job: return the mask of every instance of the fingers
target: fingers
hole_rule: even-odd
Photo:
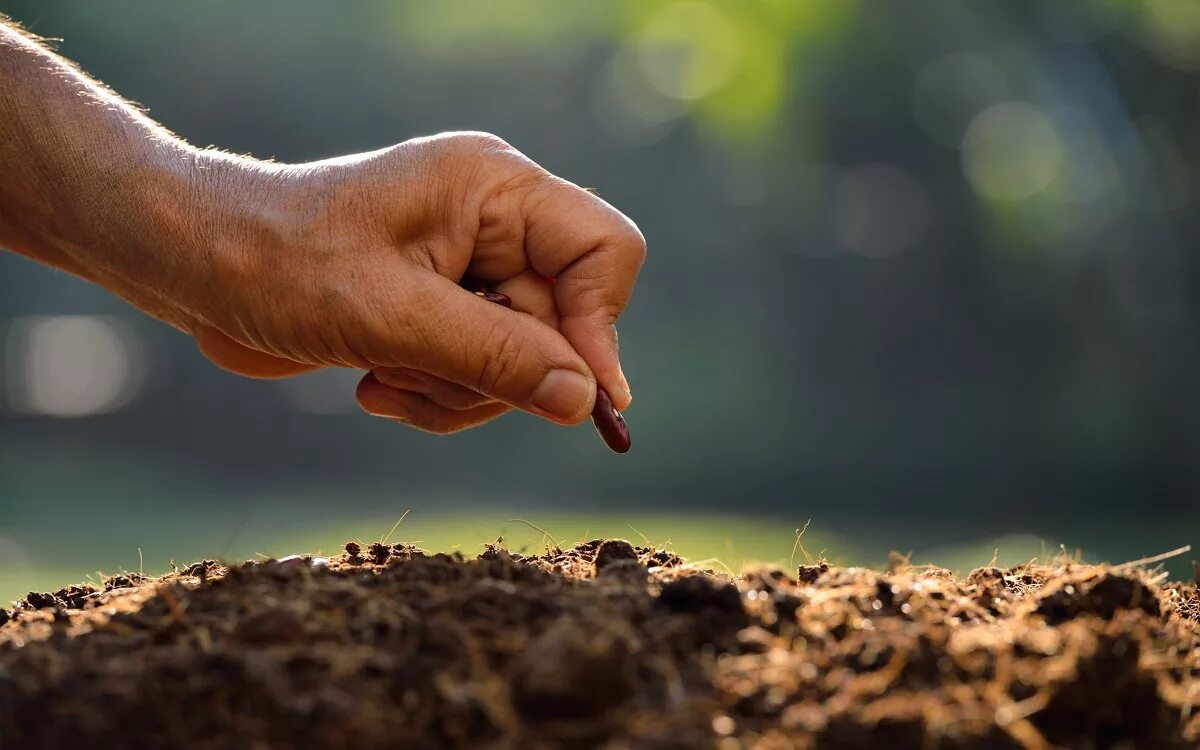
[[[392,419],[425,431],[445,435],[481,425],[509,411],[511,407],[502,403],[493,402],[462,410],[449,409],[435,403],[423,394],[389,387],[379,382],[373,373],[367,373],[357,388],[356,397],[361,408],[369,414]]]
[[[194,328],[192,334],[201,352],[214,363],[222,368],[240,375],[257,378],[284,378],[320,369],[318,365],[302,363],[247,347],[230,338],[215,328],[201,325]]]
[[[632,398],[619,361],[614,323],[627,305],[646,254],[645,240],[633,222],[595,195],[562,181],[554,180],[538,185],[527,202],[531,212],[526,218],[525,248],[532,268],[543,277],[556,279],[554,295],[563,335],[587,362],[618,408],[625,409]]]
[[[376,352],[374,365],[401,366],[420,370],[507,404],[560,423],[575,424],[586,418],[592,409],[597,384],[586,362],[557,330],[529,315],[484,300],[431,271],[409,270],[409,305],[397,311],[395,320],[383,319],[369,333],[362,350]]]
[[[492,399],[466,388],[437,377],[409,368],[397,368],[379,367],[373,369],[372,373],[379,382],[394,389],[401,389],[422,395],[435,404],[447,409],[461,411],[475,408],[483,405],[497,403]]]
[[[553,328],[557,328],[558,318],[551,283],[534,272],[525,271],[485,291],[486,285],[476,280],[465,279],[460,285],[482,299],[530,314]],[[421,371],[410,368],[377,367],[372,370],[377,380],[388,386],[421,394],[437,405],[454,410],[467,410],[496,401],[475,391]]]
[[[552,328],[559,329],[559,316],[555,298],[554,284],[534,271],[528,269],[493,286],[495,291],[505,294],[512,300],[512,309],[529,314]]]
[[[397,367],[376,367],[372,372],[379,382],[390,387],[424,395],[430,401],[447,409],[460,411],[498,402],[475,391],[435,376],[411,368]],[[530,269],[493,287],[492,290],[510,298],[504,305],[512,304],[512,308],[531,315],[555,329],[559,324],[552,283]],[[469,284],[463,283],[464,288],[480,296]],[[492,301],[489,297],[483,296],[484,301]]]

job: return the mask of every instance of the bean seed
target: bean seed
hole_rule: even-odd
[[[623,454],[629,452],[631,445],[631,438],[627,424],[620,412],[616,410],[610,397],[603,387],[598,386],[592,419],[597,431],[607,446],[615,452]],[[463,279],[463,286],[480,298],[510,308],[512,307],[511,299],[506,295],[483,288],[481,284],[473,279]]]
[[[498,304],[511,309],[512,305],[511,299],[506,295],[497,292],[480,290],[473,293],[484,300]]]
[[[610,397],[603,387],[598,387],[595,404],[592,414],[593,423],[601,437],[609,448],[615,452],[625,454],[631,449],[631,439],[628,427],[622,415],[616,410]]]

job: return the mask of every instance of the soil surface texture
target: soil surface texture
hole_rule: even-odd
[[[672,553],[616,540],[597,540],[527,556],[490,546],[476,558],[427,553],[406,544],[350,544],[331,560],[302,556],[229,567],[207,560],[154,579],[127,574],[50,593],[35,593],[0,613],[0,748],[533,748],[951,748],[1194,749],[1200,744],[1200,595],[1193,583],[1167,583],[1161,575],[1134,566],[1098,567],[1068,561],[1006,569],[983,567],[962,580],[939,568],[910,566],[897,556],[887,572],[812,564],[788,570],[762,568],[734,577],[687,563]]]

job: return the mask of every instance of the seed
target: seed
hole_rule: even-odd
[[[595,427],[607,446],[615,452],[625,454],[631,449],[631,439],[628,427],[622,415],[615,408],[610,397],[603,387],[598,387],[592,417]]]
[[[507,308],[511,308],[512,304],[511,300],[507,295],[488,289],[485,282],[474,277],[468,276],[464,276],[460,282],[460,286],[466,290],[471,292],[482,299],[501,305]]]
[[[615,408],[609,395],[602,387],[598,387],[592,418],[597,431],[607,446],[615,452],[623,454],[629,452],[631,445],[631,439],[628,427],[622,415]],[[483,288],[479,282],[473,279],[464,279],[463,286],[480,298],[510,308],[512,307],[511,299],[506,295]]]
[[[482,291],[475,291],[474,294],[482,299],[498,304],[511,309],[512,305],[511,299],[506,295],[492,291]]]

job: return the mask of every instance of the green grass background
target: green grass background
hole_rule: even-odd
[[[173,562],[183,564],[204,558],[239,560],[304,552],[335,554],[346,540],[375,541],[386,535],[405,510],[410,512],[391,537],[433,551],[457,550],[470,557],[500,537],[511,550],[539,550],[549,539],[519,518],[541,527],[560,545],[597,537],[620,537],[670,548],[689,559],[709,561],[713,568],[740,571],[746,564],[803,562],[806,554],[846,565],[885,565],[890,550],[911,554],[913,563],[933,562],[963,573],[996,557],[1004,566],[1068,552],[1090,561],[1119,562],[1165,551],[1200,538],[1200,522],[1195,519],[1153,519],[1132,517],[1119,525],[1103,518],[1059,531],[1002,532],[975,525],[960,529],[854,519],[800,504],[793,515],[742,515],[735,512],[604,510],[593,505],[557,507],[531,501],[507,500],[466,506],[448,498],[390,502],[377,497],[318,493],[282,497],[251,493],[243,497],[197,495],[164,503],[128,495],[71,507],[68,513],[17,513],[0,526],[0,602],[127,569],[162,574]],[[1200,556],[1195,551],[1166,564],[1175,578],[1191,574],[1188,560]],[[809,526],[792,558],[795,531],[811,518]]]

